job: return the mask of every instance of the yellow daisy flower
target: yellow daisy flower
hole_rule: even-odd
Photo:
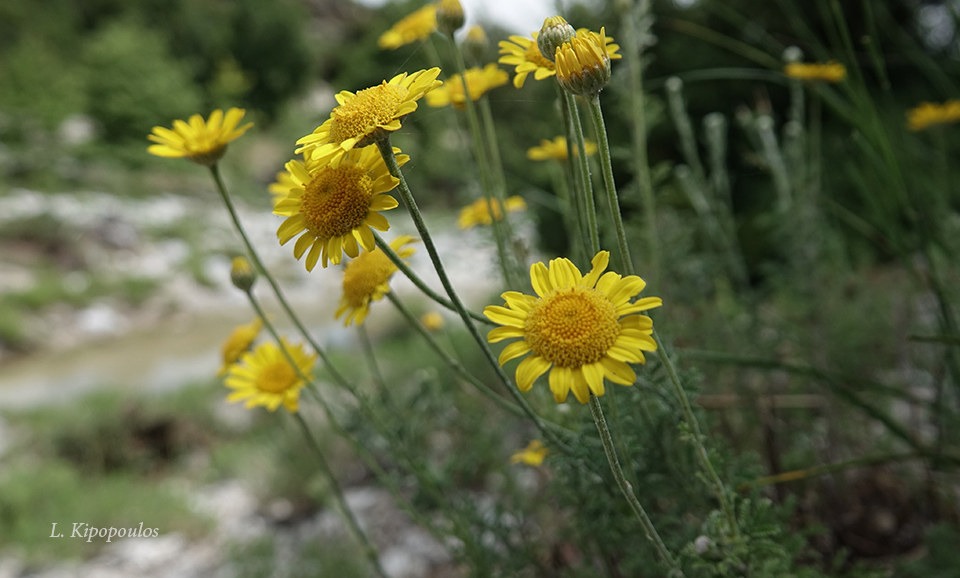
[[[628,386],[635,382],[636,375],[628,363],[645,363],[644,351],[655,351],[657,347],[652,335],[653,323],[650,318],[638,313],[663,305],[660,297],[647,297],[631,301],[646,285],[641,278],[633,275],[624,277],[614,272],[604,273],[609,261],[609,252],[601,251],[593,258],[591,271],[585,277],[572,262],[564,258],[551,260],[548,267],[541,262],[535,263],[530,270],[531,282],[537,297],[510,290],[502,294],[506,306],[486,306],[484,316],[502,326],[489,331],[488,341],[495,343],[506,339],[521,338],[505,347],[498,358],[501,366],[513,359],[529,354],[516,368],[517,387],[524,392],[529,391],[536,379],[549,370],[549,386],[557,403],[565,402],[571,389],[579,403],[587,403],[591,394],[598,396],[604,395],[604,380]]]
[[[388,30],[379,37],[378,44],[381,49],[396,49],[408,44],[427,39],[437,28],[436,10],[437,6],[433,3],[429,3],[398,21]]]
[[[444,327],[445,321],[442,315],[438,312],[434,311],[424,313],[420,318],[420,323],[427,329],[431,331],[439,331]]]
[[[840,83],[846,76],[846,70],[844,65],[834,61],[823,64],[794,62],[788,63],[784,68],[784,73],[789,77],[797,80],[808,81],[822,81],[832,83]]]
[[[248,324],[237,326],[226,339],[221,348],[222,365],[218,373],[219,376],[226,375],[231,365],[237,362],[243,354],[250,350],[259,333],[262,328],[262,321],[259,317]]]
[[[941,104],[925,102],[907,112],[908,129],[912,131],[920,131],[936,125],[947,124],[954,123],[960,121],[960,100],[954,99]]]
[[[237,127],[245,114],[245,109],[231,108],[225,115],[221,109],[214,110],[206,122],[200,114],[192,115],[187,122],[179,119],[174,121],[172,130],[161,126],[153,127],[152,132],[147,138],[155,144],[148,147],[148,153],[158,156],[169,158],[186,158],[201,165],[212,166],[222,157],[229,143],[243,135],[254,123],[250,123]]]
[[[500,68],[495,64],[491,63],[482,68],[474,67],[467,70],[465,76],[470,99],[475,102],[482,96],[492,89],[505,85],[509,78],[508,73]],[[443,86],[427,93],[425,98],[428,105],[432,107],[442,107],[450,105],[462,110],[465,106],[466,99],[461,75],[457,74],[447,79]]]
[[[521,463],[535,467],[539,467],[543,462],[549,451],[540,440],[533,440],[523,449],[518,451],[512,455],[510,459],[511,463],[516,464]]]
[[[392,132],[401,128],[401,119],[418,109],[417,101],[428,92],[443,84],[437,79],[441,70],[436,67],[411,73],[403,73],[376,86],[355,92],[343,91],[334,96],[340,105],[333,109],[329,118],[311,133],[296,141],[300,147],[295,151],[321,161],[334,160],[356,147],[365,147],[386,138]]]
[[[504,217],[499,200],[491,199],[489,203],[486,198],[481,198],[461,209],[458,220],[458,228],[463,229],[469,229],[479,225],[492,225],[494,218],[498,221]],[[526,204],[523,198],[519,196],[511,196],[506,199],[504,204],[508,213],[518,212],[526,209]]]
[[[527,150],[527,158],[536,161],[544,161],[549,160],[566,161],[568,157],[567,139],[563,136],[558,136],[551,140],[543,139],[539,146],[533,147]],[[597,144],[586,138],[584,144],[584,149],[587,156],[591,156],[597,153]],[[575,155],[579,152],[575,147],[573,151]]]
[[[365,253],[350,261],[345,268],[342,287],[343,293],[338,308],[334,315],[338,319],[345,314],[344,325],[362,324],[369,312],[370,303],[382,299],[389,291],[389,280],[398,269],[386,254],[378,248]],[[390,246],[400,258],[405,259],[414,254],[414,249],[406,246],[416,241],[412,236],[402,235],[391,241]]]
[[[299,260],[307,253],[305,264],[307,271],[312,271],[319,260],[325,269],[329,262],[339,264],[344,253],[351,257],[358,257],[361,247],[368,251],[374,249],[375,241],[372,229],[387,231],[390,224],[380,212],[398,207],[398,201],[387,193],[397,186],[399,179],[391,176],[377,149],[369,147],[352,151],[330,162],[309,161],[305,163],[296,160],[288,162],[286,167],[296,185],[276,205],[274,213],[288,218],[278,227],[277,235],[281,246],[298,236],[293,255]],[[409,160],[409,155],[397,154],[397,161],[401,166]]]
[[[281,404],[290,412],[297,412],[300,391],[306,384],[297,373],[297,369],[290,364],[280,347],[276,343],[268,342],[243,355],[240,363],[232,365],[224,383],[229,388],[234,390],[227,398],[228,403],[246,400],[246,408],[262,406],[274,412]],[[292,345],[283,339],[282,344],[294,361],[302,374],[309,376],[317,357],[307,353],[301,344]]]
[[[554,63],[542,56],[537,43],[538,32],[534,32],[531,37],[525,37],[514,35],[505,40],[499,42],[499,52],[502,56],[498,59],[499,63],[516,67],[513,83],[516,88],[522,88],[528,75],[533,72],[535,80],[543,80],[556,74],[556,68]],[[611,37],[606,37],[603,41],[608,57],[612,60],[621,59],[622,55],[618,53],[620,48]],[[578,29],[577,35],[591,35],[599,38],[599,34],[585,29]]]

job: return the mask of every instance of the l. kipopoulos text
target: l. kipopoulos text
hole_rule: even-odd
[[[126,527],[97,527],[85,522],[73,522],[71,526],[61,528],[59,522],[51,522],[50,538],[58,538],[82,539],[89,543],[95,540],[111,543],[114,538],[155,538],[159,536],[159,528],[146,527],[142,521],[138,526]]]

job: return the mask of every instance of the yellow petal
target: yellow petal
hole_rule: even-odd
[[[633,369],[623,361],[619,361],[606,355],[600,362],[606,376],[611,381],[623,385],[629,386],[635,383],[637,376]]]
[[[604,370],[601,364],[599,362],[582,365],[581,369],[590,391],[595,395],[599,397],[604,394]]]
[[[516,371],[517,388],[524,392],[529,391],[536,379],[551,368],[551,363],[540,356],[532,355],[521,361]]]
[[[570,368],[560,367],[554,367],[550,372],[548,378],[549,387],[557,403],[564,403],[568,396],[570,390],[573,384],[573,376]]]
[[[522,356],[530,352],[530,348],[525,341],[521,340],[509,344],[501,351],[498,361],[501,366],[505,365],[508,361]]]
[[[531,265],[530,271],[531,283],[534,290],[541,298],[552,292],[554,288],[550,281],[549,272],[546,266],[542,262],[538,262]]]
[[[495,323],[502,325],[519,328],[524,326],[526,319],[526,313],[512,310],[505,307],[492,305],[484,308],[483,313],[486,317]]]
[[[506,326],[493,328],[487,335],[488,342],[495,343],[511,338],[524,337],[524,332],[521,328]]]

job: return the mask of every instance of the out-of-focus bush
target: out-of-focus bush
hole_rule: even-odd
[[[158,33],[127,20],[113,23],[103,28],[92,37],[82,53],[87,72],[88,111],[101,125],[104,136],[112,140],[124,140],[128,138],[142,138],[159,119],[182,118],[198,111],[201,105],[201,94],[192,81],[189,71],[184,64],[173,59],[167,50],[164,38]]]

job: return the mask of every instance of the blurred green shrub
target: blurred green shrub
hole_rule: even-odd
[[[87,72],[88,111],[99,123],[106,138],[112,140],[141,139],[159,119],[183,118],[199,111],[202,98],[199,90],[192,81],[188,67],[171,57],[162,34],[128,20],[122,20],[110,24],[98,31],[84,48],[82,56]]]

